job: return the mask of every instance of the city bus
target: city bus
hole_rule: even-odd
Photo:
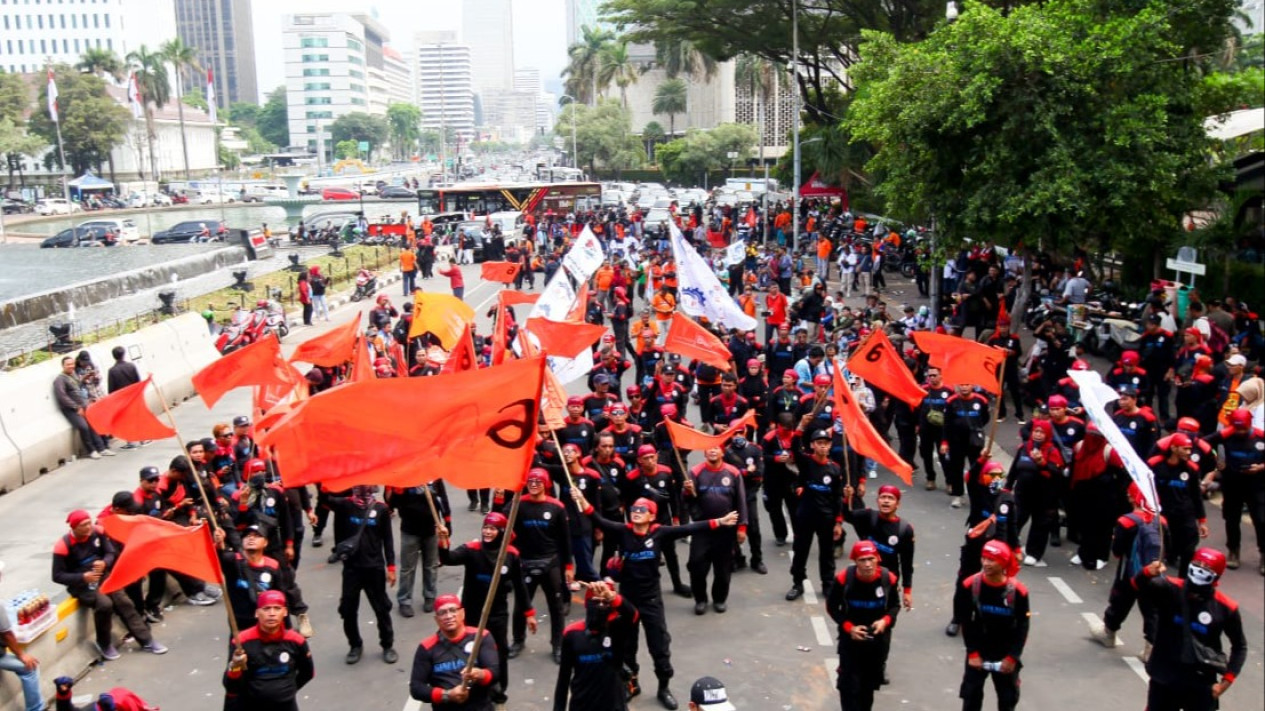
[[[464,184],[448,187],[419,189],[419,214],[424,215],[448,212],[464,212],[477,217],[499,212],[521,212],[527,214],[542,211],[566,213],[599,209],[601,200],[601,185],[596,183],[514,184]]]

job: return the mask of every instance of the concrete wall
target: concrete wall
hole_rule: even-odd
[[[52,383],[61,370],[59,357],[40,364],[0,374],[0,493],[8,492],[44,474],[83,452],[83,446],[60,411],[53,396]],[[128,359],[136,363],[143,377],[152,375],[155,383],[169,402],[176,403],[193,395],[191,376],[218,356],[204,320],[197,314],[190,313],[87,348],[103,375],[113,363],[110,351],[119,344],[128,350]],[[152,409],[160,412],[158,394],[151,389],[148,398]]]

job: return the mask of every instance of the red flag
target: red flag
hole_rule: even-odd
[[[302,362],[325,367],[334,367],[352,360],[356,341],[360,331],[360,316],[358,312],[355,317],[342,326],[299,344],[290,358],[291,362]]]
[[[700,360],[727,371],[732,355],[720,339],[679,311],[674,313],[670,325],[663,347],[665,351]]]
[[[753,229],[757,226],[758,220],[755,211],[753,207],[749,207],[744,220],[747,226]]]
[[[491,347],[491,366],[501,365],[505,360],[509,351],[509,345],[510,311],[502,298],[497,306],[493,328]],[[502,291],[501,296],[503,297],[506,292]]]
[[[599,340],[606,331],[605,327],[592,324],[569,322],[557,322],[537,317],[528,319],[526,327],[538,340],[542,349],[552,356],[573,358]]]
[[[107,594],[121,589],[157,568],[182,573],[198,580],[222,584],[223,579],[209,524],[191,528],[149,516],[135,516],[115,514],[104,518],[101,523],[106,535],[124,544],[124,550],[115,562],[113,569],[100,586],[100,593]]]
[[[875,330],[847,361],[847,369],[892,396],[905,402],[912,408],[917,408],[927,394],[918,384],[899,353],[882,330]]]
[[[999,296],[998,302],[999,300],[997,319],[999,329],[1000,325],[1003,321],[1008,322],[1010,321],[1010,317],[1007,311],[1005,297],[1004,293]]]
[[[728,246],[725,236],[722,232],[717,231],[707,230],[706,237],[710,245],[715,248],[722,249]]]
[[[890,470],[903,480],[906,485],[912,485],[912,467],[898,456],[880,436],[862,410],[841,375],[841,368],[836,367],[834,374],[834,393],[835,407],[843,423],[845,436],[850,446],[860,454],[876,461]]]
[[[95,431],[110,434],[118,438],[130,441],[157,440],[175,436],[176,432],[157,418],[150,410],[145,400],[145,390],[152,380],[152,377],[118,390],[89,405],[85,411],[85,417]]]
[[[468,323],[465,330],[453,349],[448,354],[447,360],[441,369],[441,373],[454,373],[477,369],[478,365],[471,328]]]
[[[551,430],[557,430],[565,427],[566,410],[565,406],[567,397],[566,390],[551,369],[547,367],[545,369],[541,400],[541,410],[547,427]]]
[[[361,483],[408,488],[441,478],[457,487],[520,489],[533,453],[539,400],[545,365],[544,357],[512,361],[496,367],[463,372],[436,378],[409,378],[356,382],[325,391],[302,402],[258,439],[261,446],[273,446],[279,460],[285,462],[287,487],[323,482],[332,490],[342,490]]]
[[[254,417],[259,417],[268,412],[293,392],[300,385],[306,386],[306,378],[294,368],[291,382],[270,384],[256,387],[254,394]]]
[[[716,435],[707,435],[687,426],[669,420],[665,420],[669,434],[676,448],[691,450],[705,450],[714,446],[723,446],[727,441],[746,427],[756,425],[755,413],[752,409],[745,414],[738,423]]]
[[[376,375],[373,365],[373,356],[369,345],[362,336],[358,338],[352,365],[351,371],[347,378],[347,382],[364,382],[376,380]]]
[[[193,376],[192,383],[208,408],[213,407],[224,394],[236,387],[278,385],[291,381],[295,370],[281,358],[279,341],[274,336],[267,336],[261,340],[221,357]]]
[[[1001,394],[1000,378],[1006,355],[1004,350],[956,336],[926,332],[915,332],[913,336],[919,349],[929,355],[929,364],[941,368],[944,382],[951,384],[966,384],[977,385],[994,394]]]
[[[475,317],[473,308],[452,294],[427,293],[419,291],[415,293],[413,319],[408,336],[414,338],[428,332],[433,333],[445,349],[451,349],[460,337],[466,324],[473,322]]]
[[[518,263],[503,261],[489,261],[483,263],[481,269],[481,276],[483,280],[492,281],[507,284],[512,283],[520,270],[522,265]]]
[[[501,304],[507,307],[524,304],[534,304],[540,299],[540,294],[528,294],[520,291],[509,289],[503,289],[498,295]]]

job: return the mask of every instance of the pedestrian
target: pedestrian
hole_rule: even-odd
[[[730,512],[737,511],[738,517],[736,528],[726,527],[699,532],[691,536],[689,561],[687,567],[695,603],[694,611],[696,615],[706,614],[708,600],[707,578],[710,571],[714,576],[711,591],[712,606],[718,614],[726,612],[732,574],[735,544],[745,543],[748,514],[742,475],[737,469],[723,461],[723,449],[716,444],[704,450],[705,460],[690,470],[684,480],[683,495],[690,509],[690,519],[696,521],[722,518]]]
[[[1048,566],[1044,556],[1052,531],[1057,525],[1059,504],[1057,487],[1064,478],[1064,471],[1068,463],[1064,461],[1060,448],[1053,443],[1053,427],[1050,420],[1033,420],[1029,438],[1017,451],[1012,471],[1020,514],[1019,527],[1031,520],[1023,564],[1038,567]]]
[[[222,682],[225,689],[225,711],[298,711],[297,694],[314,676],[314,666],[307,640],[300,634],[285,627],[288,614],[286,598],[282,592],[273,590],[259,594],[255,616],[257,624],[241,631],[238,639],[230,642],[230,661]]]
[[[985,544],[981,553],[981,572],[970,577],[956,588],[953,603],[955,620],[960,621],[966,653],[963,679],[959,694],[963,701],[963,711],[981,711],[983,703],[985,682],[991,677],[998,699],[998,711],[1013,711],[1017,706],[1020,694],[1021,657],[1027,641],[1030,619],[1029,597],[1026,587],[1013,577],[1018,571],[1019,564],[1010,547],[1000,540],[992,540]]]
[[[99,459],[103,456],[115,456],[113,450],[109,449],[104,438],[93,429],[84,416],[85,409],[90,403],[86,395],[85,387],[76,373],[76,360],[68,355],[61,360],[62,372],[55,378],[53,386],[54,396],[61,412],[73,429],[78,432],[84,447],[88,450],[90,459]]]
[[[1168,534],[1166,520],[1151,510],[1136,483],[1131,483],[1127,492],[1134,508],[1130,513],[1120,516],[1115,523],[1111,544],[1111,552],[1119,561],[1109,596],[1108,604],[1101,621],[1091,622],[1091,632],[1104,647],[1113,648],[1119,644],[1117,634],[1137,600],[1143,620],[1143,636],[1146,644],[1141,658],[1146,659],[1154,642],[1155,614],[1149,599],[1139,599],[1134,579],[1150,561],[1158,558],[1165,547]]]
[[[964,491],[964,475],[967,464],[978,459],[984,447],[986,438],[985,429],[989,413],[989,401],[984,396],[974,392],[974,385],[967,383],[958,383],[954,394],[946,400],[944,438],[940,444],[940,455],[947,458],[944,470],[947,493],[951,496],[950,507],[961,508]]]
[[[101,656],[108,661],[118,660],[121,656],[111,639],[113,617],[116,613],[142,649],[158,655],[167,653],[168,649],[153,638],[149,626],[122,589],[105,595],[97,589],[101,582],[106,579],[115,561],[116,553],[113,543],[93,523],[91,515],[80,508],[71,512],[65,519],[71,531],[58,539],[53,549],[52,578],[54,582],[67,588],[67,592],[84,608],[92,611],[95,630],[95,640]]]
[[[924,373],[926,380],[922,387],[927,393],[917,409],[917,431],[919,442],[919,453],[922,460],[926,478],[925,489],[932,492],[937,488],[935,463],[938,459],[945,474],[945,480],[948,481],[948,467],[946,455],[940,451],[940,443],[945,440],[946,410],[948,399],[953,395],[953,391],[943,383],[941,370],[935,366],[928,366]]]
[[[871,541],[876,546],[882,567],[895,576],[896,587],[901,593],[901,602],[907,611],[912,609],[912,577],[914,568],[915,534],[913,526],[898,516],[897,512],[901,504],[902,492],[896,485],[884,485],[879,487],[876,500],[877,509],[866,508],[851,486],[844,488],[843,520],[852,525],[860,541]]]
[[[1165,567],[1158,559],[1150,563],[1133,579],[1140,599],[1149,599],[1156,609],[1156,641],[1145,667],[1149,676],[1147,699],[1147,711],[1207,711],[1219,708],[1219,700],[1242,672],[1248,649],[1237,602],[1216,588],[1226,568],[1226,557],[1216,549],[1204,547],[1195,551],[1182,581],[1164,575]],[[1223,652],[1222,635],[1230,644],[1229,655]]]
[[[587,711],[595,709],[624,711],[628,708],[623,676],[623,657],[620,653],[634,634],[639,615],[636,607],[615,591],[614,586],[601,580],[585,584],[585,620],[570,625],[564,631],[560,667],[554,693],[553,711]],[[676,709],[675,703],[669,708]]]
[[[1160,506],[1171,532],[1172,545],[1165,547],[1166,561],[1183,574],[1197,547],[1199,540],[1209,536],[1206,518],[1205,505],[1200,487],[1198,470],[1190,460],[1193,441],[1186,435],[1179,432],[1168,438],[1168,450],[1159,452],[1146,461],[1154,475]]]
[[[126,349],[122,346],[116,346],[112,349],[111,354],[115,362],[107,374],[107,392],[112,393],[123,388],[140,382],[141,378],[138,370],[134,363],[126,360]],[[143,442],[127,442],[120,449],[132,449],[150,442],[147,440]]]
[[[312,326],[313,306],[312,291],[311,284],[309,280],[309,274],[304,272],[298,275],[297,289],[299,301],[302,306],[303,318],[303,324],[306,326]]]
[[[326,298],[326,291],[328,284],[326,277],[321,274],[319,265],[312,265],[308,272],[308,277],[314,311],[314,315],[328,322],[330,318]]]
[[[39,667],[39,660],[27,653],[24,645],[18,642],[13,632],[13,625],[5,602],[0,601],[0,671],[10,671],[15,673],[20,681],[25,702],[24,711],[40,711],[45,707],[40,686]],[[5,568],[4,562],[0,560],[0,576]]]
[[[407,618],[414,617],[413,596],[419,560],[422,568],[423,612],[432,614],[437,594],[438,568],[440,564],[437,531],[440,526],[451,525],[451,512],[443,480],[438,480],[428,485],[405,488],[388,487],[384,499],[389,508],[400,517],[399,583],[396,598],[401,616]],[[427,488],[441,519],[436,521],[428,500]]]
[[[725,687],[721,681],[713,677],[706,676],[699,679],[691,686],[690,699],[688,707],[689,711],[737,711],[736,707],[730,702]]]
[[[412,294],[416,284],[417,268],[417,255],[411,248],[406,247],[401,250],[399,260],[402,277],[403,291],[403,296],[410,297]]]
[[[841,508],[845,481],[840,467],[829,456],[833,435],[831,430],[821,429],[811,435],[811,455],[802,451],[793,453],[798,470],[798,475],[793,485],[798,504],[793,519],[794,538],[791,568],[792,586],[785,596],[788,601],[796,600],[804,594],[804,582],[807,577],[807,561],[815,538],[818,548],[818,565],[822,591],[828,591],[835,576],[834,551],[835,543],[844,541],[843,519]]]
[[[837,576],[829,588],[826,603],[827,612],[838,627],[839,637],[837,650],[840,662],[837,672],[837,686],[843,711],[869,711],[873,708],[874,694],[882,685],[891,643],[891,631],[901,607],[896,574],[881,566],[879,550],[872,540],[859,540],[854,545],[849,556],[854,564]]]
[[[438,270],[439,275],[448,277],[450,281],[450,287],[453,295],[459,299],[462,299],[464,294],[464,278],[459,266],[449,257],[446,267]]]
[[[959,564],[954,589],[961,587],[965,581],[980,572],[983,548],[993,541],[999,541],[1005,544],[1013,551],[1019,549],[1019,527],[1017,523],[1017,507],[1013,493],[1006,488],[1006,475],[1003,465],[996,460],[988,459],[981,464],[972,484],[980,492],[972,497],[972,512],[968,520],[969,527],[960,548]],[[945,629],[945,634],[951,637],[958,636],[962,623],[957,616],[958,610],[954,607],[951,620]],[[977,516],[975,504],[980,503]]]
[[[495,670],[498,666],[499,651],[487,630],[483,630],[480,637],[476,637],[477,629],[466,626],[466,615],[460,599],[456,595],[444,594],[436,599],[435,617],[439,631],[420,642],[415,654],[409,685],[411,699],[431,703],[437,711],[493,711],[494,705],[490,698],[490,688],[496,681]],[[472,648],[476,639],[481,640],[476,656]]]
[[[1265,576],[1265,500],[1265,432],[1252,426],[1252,413],[1246,409],[1240,408],[1232,411],[1227,418],[1230,425],[1213,434],[1207,442],[1214,447],[1219,444],[1224,452],[1224,469],[1220,476],[1220,489],[1222,493],[1222,512],[1226,528],[1227,568],[1236,570],[1240,565],[1242,510],[1246,508],[1255,533],[1260,574]]]
[[[762,576],[768,573],[768,569],[763,560],[761,528],[757,514],[761,488],[764,480],[765,460],[763,451],[758,443],[748,440],[745,431],[734,435],[726,445],[724,456],[725,461],[742,472],[748,515],[747,543],[750,549],[750,568]],[[747,561],[742,552],[740,545],[735,552],[735,568],[740,570],[747,566]]]
[[[331,496],[328,500],[335,514],[345,519],[345,529],[353,531],[349,536],[335,543],[335,551],[343,561],[342,586],[339,609],[349,647],[346,664],[357,664],[363,655],[363,640],[359,632],[358,616],[361,591],[365,594],[376,617],[380,645],[383,650],[383,661],[391,665],[398,661],[398,653],[393,649],[394,636],[387,587],[396,585],[396,566],[393,536],[388,506],[375,498],[376,486],[360,485],[352,488],[350,496]]]
[[[550,640],[554,662],[561,662],[561,639],[565,621],[563,606],[567,591],[563,581],[570,583],[574,573],[571,557],[571,544],[568,520],[564,506],[552,496],[553,486],[548,472],[541,468],[531,468],[526,475],[526,495],[519,504],[519,512],[513,532],[522,561],[526,586],[526,600],[519,600],[524,609],[517,609],[513,619],[513,642],[508,651],[508,658],[513,659],[523,651],[526,632],[529,625],[527,612],[538,587],[542,589],[549,612],[551,628]]]

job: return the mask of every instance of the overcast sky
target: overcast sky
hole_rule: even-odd
[[[566,63],[566,30],[563,0],[512,0],[515,66],[540,68],[542,81],[547,85],[559,76]],[[304,12],[349,11],[347,0],[268,0],[253,2],[253,19],[258,80],[260,93],[265,95],[284,82],[283,54],[281,47],[283,15]],[[390,45],[399,50],[410,49],[413,33],[419,30],[461,30],[461,0],[379,0],[365,4],[353,3],[354,8],[376,8],[378,18],[391,32]]]

